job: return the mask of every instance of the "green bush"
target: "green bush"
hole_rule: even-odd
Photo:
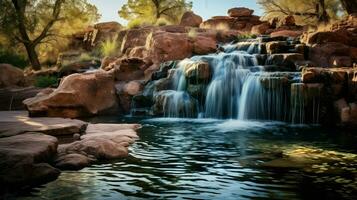
[[[139,28],[143,26],[149,26],[153,24],[152,21],[144,19],[138,18],[133,20],[132,20],[128,23],[127,27],[128,29],[132,29]]]
[[[155,25],[158,26],[164,26],[171,25],[171,22],[164,18],[160,18],[156,21]]]
[[[58,82],[59,80],[57,76],[39,76],[35,78],[35,86],[38,87],[42,88],[51,87],[53,86],[54,87],[58,86]]]
[[[0,49],[0,63],[7,63],[19,68],[24,69],[29,64],[27,59],[25,55],[22,55],[10,50],[1,49],[3,48],[1,46]]]
[[[101,46],[100,50],[101,48],[101,55],[104,56],[113,56],[116,51],[118,50],[116,40],[114,39],[111,39],[107,40],[103,42],[102,42]]]
[[[246,39],[253,39],[258,37],[254,34],[247,33],[245,34],[241,34],[237,36],[237,39],[238,41]]]

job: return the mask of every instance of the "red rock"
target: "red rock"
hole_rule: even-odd
[[[253,34],[259,35],[263,35],[267,33],[267,32],[270,28],[270,24],[266,22],[258,25],[253,26],[251,32]]]
[[[216,52],[217,48],[217,41],[211,37],[207,37],[199,36],[194,38],[193,50],[193,54],[200,55],[202,55]]]
[[[181,19],[180,25],[184,26],[199,27],[203,20],[202,17],[201,17],[190,11],[188,11],[184,13]]]
[[[26,85],[25,80],[24,74],[22,70],[13,66],[9,64],[0,64],[0,88],[9,87],[14,87],[22,86]]]
[[[281,30],[273,32],[269,35],[272,37],[300,37],[303,33],[302,31],[286,30]]]
[[[242,7],[238,7],[236,8],[232,8],[228,10],[228,15],[231,17],[235,17],[250,16],[253,14],[254,10],[253,10],[246,8]]]

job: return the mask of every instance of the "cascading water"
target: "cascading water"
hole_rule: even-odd
[[[248,41],[223,46],[220,53],[214,54],[197,56],[181,61],[174,70],[172,78],[173,82],[173,90],[163,91],[155,94],[156,103],[154,107],[163,109],[162,114],[166,117],[197,117],[227,119],[256,120],[269,120],[290,121],[296,123],[305,123],[306,119],[306,114],[302,113],[305,108],[306,100],[301,100],[306,97],[306,92],[301,91],[294,85],[299,83],[300,77],[300,73],[296,72],[268,72],[264,71],[264,67],[258,65],[257,54],[261,54],[265,47],[256,40],[248,40]],[[310,117],[312,122],[317,122],[319,110],[319,103],[313,103],[313,109],[314,116]],[[210,76],[207,76],[207,69],[200,65],[194,64],[194,63],[208,63]],[[201,94],[199,96],[192,88],[199,88]],[[192,69],[197,72],[191,74]],[[191,78],[192,74],[198,77]],[[312,99],[318,101],[315,97]]]

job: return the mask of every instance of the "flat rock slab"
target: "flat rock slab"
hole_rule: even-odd
[[[88,126],[85,134],[80,137],[81,140],[68,144],[59,145],[58,152],[58,156],[55,162],[55,166],[59,168],[64,170],[71,169],[80,169],[84,167],[88,166],[93,162],[97,160],[107,160],[128,157],[128,148],[130,144],[134,143],[138,137],[136,130],[142,126],[138,124],[88,124]]]
[[[72,135],[76,133],[81,133],[85,131],[87,123],[82,121],[73,119],[55,118],[48,118],[44,117],[38,118],[32,118],[28,117],[28,113],[25,111],[0,111],[0,137],[7,137],[16,135],[21,134],[27,132],[39,132],[50,135],[57,136],[68,135]]]

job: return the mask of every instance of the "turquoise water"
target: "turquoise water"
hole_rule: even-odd
[[[58,180],[24,193],[19,199],[162,199],[282,199],[290,200],[297,199],[355,199],[357,188],[357,165],[354,161],[349,163],[342,160],[344,166],[333,163],[327,163],[338,168],[349,167],[337,173],[309,173],[306,169],[293,167],[283,168],[267,168],[260,165],[270,156],[284,152],[299,149],[319,149],[319,152],[334,152],[338,154],[353,156],[357,153],[356,134],[330,129],[326,129],[316,126],[295,126],[278,122],[240,121],[236,120],[184,119],[167,119],[163,118],[153,119],[99,118],[92,121],[112,123],[133,122],[141,123],[144,127],[139,131],[140,139],[130,149],[130,156],[125,159],[91,166],[80,171],[63,172]]]

